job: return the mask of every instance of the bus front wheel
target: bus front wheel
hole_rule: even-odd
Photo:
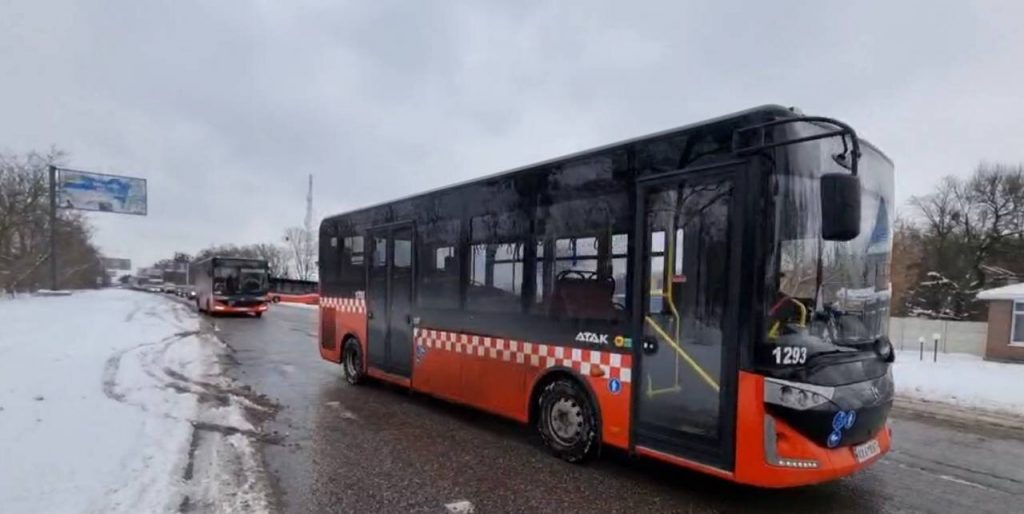
[[[537,428],[545,445],[553,454],[566,461],[576,463],[585,461],[595,453],[597,444],[597,422],[594,407],[587,393],[573,381],[566,379],[560,379],[548,384],[539,397],[539,415],[537,419]]]
[[[354,385],[358,384],[362,381],[364,376],[363,363],[360,346],[356,340],[352,339],[348,339],[344,345],[343,354],[343,365],[345,378],[348,383]]]

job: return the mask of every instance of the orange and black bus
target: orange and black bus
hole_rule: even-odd
[[[372,377],[535,426],[549,450],[568,461],[582,461],[608,446],[744,483],[767,487],[787,487],[833,480],[867,467],[891,448],[887,419],[893,401],[892,346],[887,337],[894,165],[843,122],[775,106],[766,106],[614,144],[325,219],[320,226],[319,274],[321,282],[319,345],[322,358],[340,364],[349,383]]]
[[[214,256],[192,263],[190,273],[196,292],[196,307],[198,311],[210,314],[249,314],[260,318],[267,309],[268,267],[266,261],[259,259]]]
[[[268,298],[273,303],[285,302],[309,304],[314,305],[318,304],[319,298],[319,284],[315,281],[294,279],[279,277],[271,277],[269,280],[269,287]]]

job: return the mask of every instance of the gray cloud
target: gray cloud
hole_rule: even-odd
[[[791,2],[750,5],[746,2],[653,2],[638,6],[614,2],[350,2],[177,2],[169,3],[24,1],[0,3],[0,148],[13,152],[56,145],[71,152],[73,166],[146,176],[150,182],[150,215],[144,218],[91,215],[104,251],[144,263],[179,249],[193,251],[210,243],[271,241],[304,217],[305,174],[315,174],[317,213],[327,214],[763,103],[781,103],[848,120],[896,161],[899,199],[927,191],[943,174],[967,174],[980,159],[1024,161],[1015,121],[1024,115],[1019,86],[1024,70],[1024,35],[1015,27],[1024,10],[1018,3],[882,2],[850,5]]]

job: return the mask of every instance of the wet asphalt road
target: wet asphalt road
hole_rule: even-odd
[[[1024,434],[990,428],[958,426],[926,418],[911,418],[897,413],[892,422],[896,449],[866,472],[833,483],[793,490],[774,491],[738,486],[695,473],[609,451],[586,467],[568,464],[549,456],[520,425],[378,383],[353,388],[344,382],[340,367],[320,360],[316,343],[316,310],[277,305],[261,319],[216,318],[217,335],[234,350],[235,363],[229,374],[281,404],[281,411],[263,424],[263,431],[279,434],[264,445],[264,461],[274,483],[277,510],[284,512],[446,512],[445,504],[463,500],[471,501],[477,513],[506,512],[685,512],[689,513],[790,512],[973,512],[1024,512]]]

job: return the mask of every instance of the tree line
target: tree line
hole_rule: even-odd
[[[945,177],[931,193],[910,198],[910,216],[897,219],[894,227],[892,273],[894,314],[947,319],[975,320],[984,319],[984,305],[975,298],[979,291],[1012,283],[1024,276],[1024,201],[1024,165],[981,163],[969,177]]]
[[[67,158],[64,153],[55,148],[44,153],[8,154],[0,153],[0,291],[32,291],[50,286],[50,231],[48,166],[61,164]],[[58,251],[58,281],[61,288],[95,287],[98,279],[106,279],[99,251],[92,241],[90,226],[81,214],[73,211],[58,210],[54,226]]]

